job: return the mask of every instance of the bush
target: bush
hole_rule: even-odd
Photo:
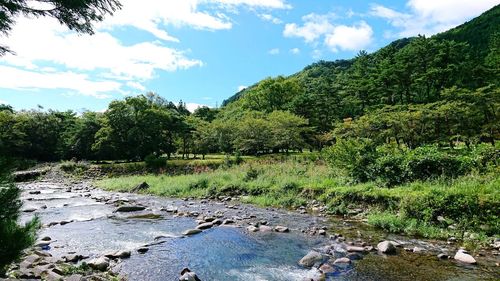
[[[158,157],[154,155],[149,155],[145,157],[145,164],[148,169],[159,170],[167,167],[167,159],[162,157]]]
[[[65,161],[61,163],[59,167],[64,171],[68,173],[77,173],[75,174],[81,173],[89,169],[89,164],[84,162],[66,161]]]
[[[371,180],[373,177],[373,165],[377,157],[376,147],[372,141],[368,139],[340,139],[336,144],[326,149],[324,153],[326,161],[332,166],[346,173],[356,182],[365,182]]]
[[[0,158],[0,203],[2,207],[0,209],[0,277],[4,275],[7,267],[10,263],[16,261],[20,256],[23,250],[32,245],[36,238],[36,231],[40,225],[37,217],[23,226],[17,224],[22,204],[19,198],[21,191],[14,185],[6,174],[6,167],[3,161]]]

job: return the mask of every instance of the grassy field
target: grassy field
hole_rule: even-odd
[[[470,175],[452,180],[438,180],[422,182],[415,182],[391,188],[382,187],[374,183],[350,185],[347,179],[336,175],[324,164],[304,158],[294,158],[294,160],[278,161],[267,158],[203,173],[177,176],[157,175],[131,176],[108,178],[96,181],[96,186],[109,190],[126,192],[142,182],[146,182],[151,186],[146,192],[154,195],[173,197],[204,197],[224,195],[243,195],[244,202],[265,206],[292,208],[305,205],[313,199],[319,200],[328,206],[328,210],[333,214],[346,214],[355,207],[365,209],[364,216],[373,225],[392,232],[401,232],[429,238],[445,238],[453,236],[466,242],[470,240],[482,240],[486,237],[500,235],[500,175],[494,172],[484,175]]]

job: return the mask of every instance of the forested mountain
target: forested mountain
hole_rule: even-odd
[[[498,101],[500,37],[500,6],[496,6],[479,17],[446,32],[441,33],[429,38],[422,36],[397,40],[385,47],[371,54],[361,51],[353,60],[340,60],[332,62],[321,61],[308,66],[300,72],[287,77],[268,78],[238,93],[224,102],[225,108],[262,111],[269,112],[275,109],[288,110],[309,120],[316,134],[326,133],[335,128],[336,124],[347,118],[356,118],[371,113],[387,106],[393,106],[392,111],[398,106],[414,106],[434,103],[455,98],[455,94],[442,95],[443,90],[454,87],[466,90],[473,90],[491,85],[489,91],[493,100]]]

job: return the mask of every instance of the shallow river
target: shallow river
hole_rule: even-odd
[[[408,253],[401,249],[396,256],[384,256],[372,251],[350,265],[335,267],[335,272],[328,275],[328,280],[499,280],[500,272],[494,264],[499,260],[495,257],[479,258],[477,266],[465,266],[450,260],[437,260],[437,253],[448,250],[452,256],[454,248],[445,245],[425,242],[401,236],[387,235],[360,224],[279,210],[258,208],[234,202],[225,202],[168,199],[130,194],[118,194],[92,189],[85,183],[66,183],[54,181],[40,181],[18,185],[23,189],[24,210],[37,209],[23,214],[22,220],[26,221],[36,214],[45,226],[39,236],[49,236],[54,241],[48,250],[55,258],[73,252],[94,258],[112,250],[132,250],[132,256],[114,265],[113,270],[131,280],[177,280],[181,268],[188,267],[204,280],[309,280],[318,276],[318,270],[300,267],[297,262],[312,249],[337,243],[340,250],[334,254],[336,258],[346,255],[340,248],[340,243],[323,236],[303,234],[301,230],[306,230],[316,226],[327,226],[329,234],[336,232],[344,234],[349,242],[358,239],[375,246],[380,239],[395,240],[411,247],[417,246],[425,250],[421,253]],[[232,219],[244,227],[225,226],[215,227],[189,237],[182,236],[182,232],[196,227],[196,217],[176,216],[172,210],[182,213],[196,212],[200,214]],[[271,226],[282,225],[290,228],[290,233],[260,232],[250,233],[245,229],[249,223],[264,220]],[[123,203],[147,206],[145,211],[127,213],[115,213],[116,205]],[[147,254],[139,254],[134,250],[149,243]],[[70,223],[49,226],[49,224],[62,221]],[[146,218],[136,217],[145,214]]]

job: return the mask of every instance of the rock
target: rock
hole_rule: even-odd
[[[184,268],[181,272],[180,274],[179,281],[201,281],[194,272],[190,271],[189,268]]]
[[[141,247],[137,249],[137,252],[141,254],[143,254],[149,251],[149,248],[145,247]]]
[[[212,222],[217,218],[211,217],[207,217],[209,216],[203,218],[204,223],[205,222]]]
[[[129,219],[160,219],[163,217],[159,214],[149,213],[145,213],[147,214],[133,215],[126,217]]]
[[[79,274],[74,274],[70,276],[65,279],[67,281],[81,281],[83,278],[83,276]]]
[[[190,229],[185,231],[184,230],[183,235],[184,235],[188,236],[200,233],[203,231],[199,229]]]
[[[330,264],[325,263],[321,265],[319,269],[322,273],[327,274],[335,272],[335,268],[330,265]]]
[[[349,253],[345,256],[351,260],[359,260],[363,258],[363,256],[358,253]]]
[[[83,256],[81,255],[73,254],[69,254],[71,255],[67,255],[62,257],[65,262],[77,263],[79,261],[83,259]]]
[[[320,262],[323,260],[323,256],[319,253],[315,251],[311,251],[299,261],[299,265],[306,267],[312,267],[315,263]]]
[[[33,212],[37,210],[36,208],[25,208],[27,209],[23,209],[22,211],[28,213],[29,213]]]
[[[37,190],[33,190],[35,191],[29,191],[29,195],[30,194],[34,195],[41,194],[41,191]]]
[[[88,264],[91,268],[102,271],[106,271],[109,266],[109,259],[106,257],[99,257],[88,262]]]
[[[346,249],[349,252],[365,252],[365,247],[355,246],[347,246]]]
[[[131,256],[131,252],[129,251],[118,251],[114,252],[108,253],[104,255],[106,258],[115,259],[121,258],[119,259],[129,258]]]
[[[425,249],[423,248],[418,247],[414,247],[412,250],[412,252],[417,253],[425,251]]]
[[[347,264],[351,263],[351,260],[350,259],[346,257],[341,257],[343,258],[339,258],[334,261],[333,264]]]
[[[205,222],[207,223],[203,223],[197,226],[196,229],[201,229],[201,230],[205,229],[209,229],[209,228],[213,227],[213,223],[211,222]]]
[[[34,254],[35,254],[41,257],[51,257],[52,255],[50,253],[42,251],[36,250],[35,249]]]
[[[141,211],[147,209],[143,206],[127,205],[125,205],[117,208],[114,212],[130,212]]]
[[[222,224],[223,225],[234,224],[234,220],[230,219],[225,219]]]
[[[40,239],[42,241],[51,241],[52,239],[50,237],[46,236]]]
[[[38,242],[37,242],[35,246],[42,247],[40,248],[45,248],[49,246],[51,242],[49,241],[40,241]]]
[[[379,243],[378,242],[377,248],[379,252],[386,254],[396,254],[396,248],[392,241],[384,241]]]
[[[318,231],[318,235],[320,235],[325,236],[326,234],[326,230],[322,229]]]
[[[259,227],[259,231],[262,232],[271,232],[273,231],[272,227],[265,225],[260,225]]]
[[[138,185],[131,190],[131,192],[137,192],[148,189],[149,187],[149,186],[146,182],[142,182],[142,183]]]
[[[477,263],[475,259],[465,251],[463,250],[458,250],[454,257],[455,260],[465,263],[470,264],[475,264]]]
[[[61,225],[65,225],[70,223],[74,221],[60,221],[59,224]]]
[[[449,257],[447,254],[441,253],[436,256],[440,259],[448,259]]]
[[[250,227],[249,225],[246,229],[248,230],[246,231],[252,232],[256,232],[260,229],[252,225]]]
[[[273,229],[277,232],[283,233],[288,232],[289,232],[289,231],[288,227],[283,226],[279,226],[279,225],[277,226]]]

